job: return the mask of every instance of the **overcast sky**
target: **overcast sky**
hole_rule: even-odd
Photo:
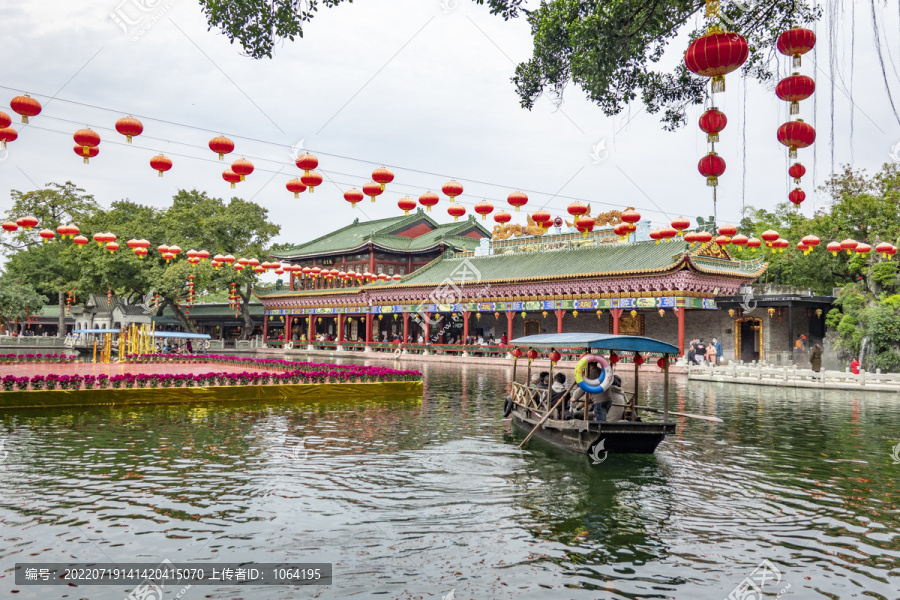
[[[192,0],[44,0],[40,2],[5,2],[1,8],[6,58],[0,79],[0,109],[10,114],[20,134],[0,164],[0,210],[10,208],[9,189],[31,190],[50,182],[74,181],[106,205],[121,198],[164,207],[179,188],[196,188],[221,197],[236,195],[263,204],[283,229],[278,241],[303,242],[350,223],[353,218],[380,218],[401,214],[395,202],[402,196],[437,191],[451,176],[464,184],[467,208],[487,197],[499,210],[514,189],[532,190],[528,209],[546,206],[554,215],[564,214],[571,197],[592,201],[595,212],[632,205],[657,225],[679,216],[712,215],[711,193],[696,165],[708,148],[696,122],[703,108],[691,109],[687,126],[675,133],[663,131],[658,118],[636,105],[618,117],[607,117],[571,85],[560,110],[544,99],[530,112],[521,108],[511,81],[515,64],[531,57],[531,36],[524,18],[507,22],[464,0],[362,0],[318,13],[303,39],[281,43],[272,59],[248,59],[217,30],[210,31],[197,3]],[[741,75],[731,74],[718,105],[730,119],[717,150],[729,165],[719,188],[719,223],[739,220],[743,194],[747,204],[771,209],[789,193],[787,150],[776,141],[776,127],[789,118],[787,105],[755,81],[747,84],[745,110]],[[892,112],[877,61],[869,3],[857,2],[854,82],[854,136],[850,137],[850,2],[845,2],[834,70],[834,161],[874,171],[900,153],[900,125]],[[805,57],[801,71],[817,79],[817,149],[800,150],[800,161],[807,166],[805,213],[809,214],[826,199],[813,191],[831,173],[831,73],[825,24],[820,24],[817,62]],[[231,158],[250,157],[258,170],[232,192],[220,176],[228,162],[218,162],[205,145],[218,131],[232,136],[238,146]],[[283,185],[300,173],[288,156],[300,141],[318,156],[326,181],[319,190],[295,200]],[[877,17],[888,38],[882,44],[895,102],[900,106],[898,0],[877,1]],[[361,187],[380,163],[394,167],[397,179],[373,205],[366,198],[354,211],[341,195],[349,186]],[[86,124],[101,134],[100,155],[85,166],[73,151],[72,132]],[[43,102],[44,111],[25,127],[8,108],[11,97],[27,91]],[[130,146],[112,129],[116,119],[129,113],[142,116],[146,131]],[[173,159],[175,167],[160,179],[148,164],[159,151]],[[686,41],[683,36],[671,46],[665,65],[681,60]],[[801,117],[813,122],[813,100],[801,103]],[[110,14],[141,22],[123,31]],[[447,202],[444,198],[431,214],[445,223]],[[746,118],[746,164],[743,160],[742,119]]]

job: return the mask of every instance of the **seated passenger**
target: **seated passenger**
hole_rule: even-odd
[[[611,406],[607,409],[606,420],[612,422],[623,420],[625,413],[625,407],[628,403],[627,398],[622,388],[622,382],[618,375],[614,375],[613,383],[607,392],[612,401]]]
[[[549,372],[539,372],[539,381],[536,387],[540,389],[549,389]]]
[[[597,402],[601,401],[603,394],[587,393],[580,386],[576,386],[574,393],[572,395],[572,408],[573,418],[580,419],[584,419],[584,414],[585,402],[590,407]],[[598,379],[600,375],[600,370],[596,363],[589,363],[584,376],[588,379]]]

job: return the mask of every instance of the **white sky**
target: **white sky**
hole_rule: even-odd
[[[192,0],[7,1],[0,9],[7,58],[0,79],[0,109],[11,115],[20,134],[0,164],[0,211],[10,208],[9,189],[30,190],[50,182],[74,181],[105,205],[122,198],[164,207],[179,188],[197,188],[222,198],[235,195],[261,203],[283,227],[278,241],[304,242],[359,218],[380,218],[401,214],[395,203],[400,196],[436,191],[452,176],[464,184],[468,211],[483,197],[506,209],[506,195],[518,188],[544,193],[529,193],[531,211],[546,204],[554,215],[564,215],[569,196],[594,202],[594,213],[632,205],[657,225],[677,216],[712,215],[711,191],[695,165],[708,148],[696,122],[703,108],[691,109],[689,125],[675,133],[663,132],[657,116],[646,114],[638,104],[616,118],[607,117],[571,85],[561,111],[544,99],[531,112],[521,109],[511,81],[515,64],[531,56],[531,36],[524,18],[507,22],[466,0],[433,0],[362,0],[319,12],[303,38],[278,46],[274,59],[249,60],[217,30],[209,31],[198,5]],[[729,165],[719,184],[719,223],[739,220],[742,197],[742,166],[746,168],[746,204],[770,209],[791,190],[786,149],[777,142],[774,131],[788,118],[788,105],[754,81],[747,86],[747,164],[742,165],[743,84],[739,73],[727,76],[727,94],[717,103],[730,119],[717,150]],[[844,78],[834,96],[835,161],[874,171],[900,151],[900,127],[890,108],[875,53],[869,3],[856,3],[855,131],[851,144],[849,99],[851,2],[842,18],[836,74]],[[811,149],[800,150],[800,161],[807,166],[805,214],[823,204],[810,179],[820,186],[830,171],[830,93],[826,25],[819,23],[816,162]],[[220,176],[230,162],[218,162],[205,145],[215,133],[144,119],[145,133],[129,146],[112,127],[118,117],[131,113],[229,134],[238,144],[232,160],[244,155],[252,159],[258,170],[232,192]],[[283,186],[300,173],[288,156],[299,140],[320,158],[320,170],[334,182],[296,200]],[[900,108],[900,80],[891,60],[900,62],[897,0],[876,3],[879,22],[888,33],[885,58],[895,100]],[[393,166],[397,179],[373,205],[366,199],[354,210],[341,198],[345,188],[362,186],[379,163]],[[72,132],[88,124],[103,137],[99,156],[86,165],[73,153]],[[26,91],[40,99],[45,110],[25,128],[8,108],[9,98]],[[121,14],[157,19],[135,42],[109,16],[118,9]],[[149,166],[149,159],[161,150],[173,159],[176,166],[161,179]],[[672,45],[665,64],[680,60],[686,44],[683,36]],[[592,147],[603,140],[610,155],[597,165],[590,156]],[[801,103],[801,116],[812,122],[813,99]],[[445,223],[447,202],[444,198],[431,214]],[[800,71],[812,75],[816,62],[808,55]],[[140,3],[156,7],[144,14],[137,10]],[[110,112],[62,100],[115,109]]]

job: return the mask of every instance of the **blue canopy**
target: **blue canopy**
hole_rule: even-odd
[[[638,352],[662,354],[676,354],[680,351],[676,346],[651,338],[640,336],[619,335],[592,333],[563,333],[561,334],[544,334],[527,336],[510,341],[510,345],[532,347],[576,347],[629,352]]]
[[[164,338],[189,339],[201,339],[206,340],[211,339],[211,335],[207,334],[187,333],[181,332],[159,331],[154,331],[153,334],[155,337]]]
[[[99,334],[119,334],[121,330],[117,329],[78,329],[73,331],[73,333]]]

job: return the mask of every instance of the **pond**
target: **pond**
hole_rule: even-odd
[[[771,598],[897,598],[900,587],[900,467],[891,456],[900,439],[900,397],[887,395],[696,383],[676,378],[671,391],[672,410],[721,416],[725,424],[685,419],[654,455],[610,455],[601,464],[533,440],[522,451],[516,447],[526,435],[499,414],[511,369],[476,365],[422,364],[426,380],[423,400],[373,403],[361,397],[338,402],[70,409],[10,411],[1,415],[0,592],[20,598],[125,599],[133,586],[17,586],[11,570],[16,562],[285,562],[334,563],[334,584],[328,587],[226,586],[165,587],[163,597],[235,599],[326,598],[602,598],[755,599],[754,585]],[[641,375],[641,394],[660,407],[661,377]]]

